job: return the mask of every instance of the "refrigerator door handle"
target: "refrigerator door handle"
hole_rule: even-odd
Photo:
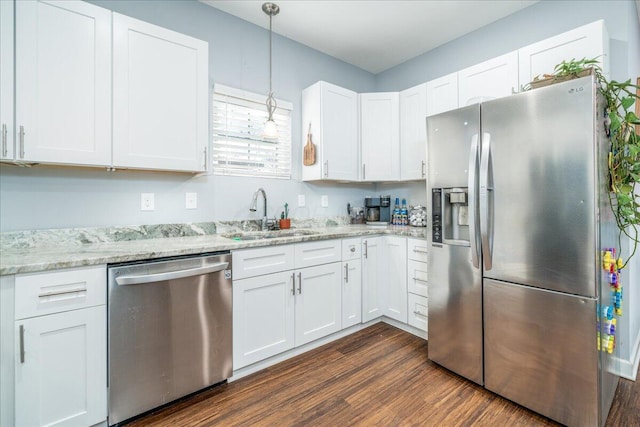
[[[479,181],[480,181],[479,195],[480,217],[480,229],[481,235],[484,266],[486,271],[491,270],[492,266],[493,226],[493,187],[491,153],[491,134],[483,131],[482,140]]]
[[[470,242],[472,263],[475,268],[479,268],[478,234],[478,219],[476,214],[477,210],[477,201],[476,197],[477,193],[478,154],[478,134],[473,134],[471,141],[471,147],[469,156],[468,179],[468,209],[470,218],[469,223],[469,238]]]

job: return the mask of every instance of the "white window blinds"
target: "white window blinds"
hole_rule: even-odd
[[[263,127],[267,117],[265,97],[220,85],[215,85],[213,98],[212,119],[213,140],[212,153],[213,173],[220,175],[249,176],[288,179],[291,179],[291,104],[278,100],[278,107],[274,114],[279,136],[277,141],[272,141],[262,138]]]

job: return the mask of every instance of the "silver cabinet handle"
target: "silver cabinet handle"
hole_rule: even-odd
[[[366,179],[366,165],[364,164],[363,163],[362,168],[363,180]]]
[[[364,256],[366,260],[368,257],[368,244],[366,240],[363,243],[365,251],[364,252]]]
[[[324,176],[327,177],[328,177],[328,161],[327,159],[324,163]]]
[[[203,168],[204,166],[204,171],[207,171],[207,148],[205,145],[204,150],[204,161]]]
[[[351,252],[355,252],[356,250],[355,246],[352,246],[350,249]]]
[[[23,159],[25,154],[24,147],[24,134],[25,136],[24,126],[21,125],[19,128],[19,140],[20,158]]]
[[[38,298],[43,298],[68,294],[73,294],[77,293],[86,292],[87,291],[86,287],[81,287],[83,288],[78,288],[60,291],[55,291],[43,293],[38,295]]]
[[[299,272],[298,275],[298,293],[301,294],[302,292],[302,281],[301,272]]]
[[[347,277],[349,277],[348,273],[349,269],[348,263],[345,263],[345,283],[347,283],[349,282],[349,278]]]
[[[424,250],[416,249],[414,247],[413,252],[425,254],[429,253],[428,252]]]
[[[423,312],[417,311],[413,311],[414,314],[418,316],[420,316],[426,318],[427,318],[427,315],[422,313]]]
[[[224,262],[215,264],[189,269],[153,274],[122,276],[116,278],[116,283],[121,286],[126,285],[130,285],[143,284],[183,278],[216,272],[224,270],[228,267],[229,263],[227,262]]]
[[[2,157],[6,157],[8,152],[7,149],[7,128],[6,124],[2,124]]]
[[[295,273],[292,273],[292,287],[291,292],[292,290],[292,295],[295,295]]]
[[[421,165],[422,177],[425,178],[426,176],[426,163],[423,159],[423,161],[421,161]]]
[[[468,191],[469,233],[471,252],[472,264],[475,268],[479,268],[479,264],[478,235],[479,228],[478,224],[477,205],[477,184],[478,156],[479,152],[478,147],[478,134],[474,134],[472,137],[469,158]]]
[[[428,281],[420,279],[416,277],[414,277],[413,280],[416,281],[424,283],[428,283]]]
[[[21,365],[22,364],[24,364],[25,360],[24,338],[24,330],[25,330],[23,325],[20,325],[19,330],[19,346],[20,356],[19,356]]]

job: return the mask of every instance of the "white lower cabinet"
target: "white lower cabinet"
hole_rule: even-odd
[[[15,329],[16,343],[15,353],[18,357],[15,374],[15,426],[88,426],[96,424],[106,419],[107,400],[106,369],[106,306],[88,308],[16,321]]]
[[[383,315],[382,298],[385,282],[382,276],[383,272],[381,265],[383,258],[381,252],[383,241],[383,237],[362,238],[362,321],[367,322]]]
[[[386,281],[386,292],[383,296],[382,304],[384,308],[384,314],[388,317],[407,324],[407,249],[405,237],[389,236],[384,236],[384,242],[383,253],[387,271],[384,276]]]
[[[2,366],[2,375],[0,411],[0,424],[20,426],[91,426],[107,421],[107,353],[106,266],[100,266],[3,276],[0,281],[0,343]]]
[[[416,328],[427,332],[428,320],[428,281],[427,258],[427,241],[422,239],[407,238],[407,257],[408,305],[408,324]]]
[[[233,363],[234,369],[238,369],[290,349],[294,347],[294,335],[295,303],[293,277],[294,273],[290,271],[270,274],[233,281]]]
[[[418,329],[428,332],[428,302],[427,298],[416,294],[408,293],[408,305],[409,309],[408,318],[408,324]]]
[[[233,370],[241,368],[339,331],[342,327],[342,284],[340,254],[341,240],[329,240],[266,248],[241,250],[233,253],[234,270],[242,266],[242,270],[234,273],[234,277],[249,275],[254,276],[233,280]],[[310,264],[315,257],[318,265],[265,274],[259,272],[271,270],[272,262],[262,262],[258,260],[279,260],[284,248],[294,255],[296,267]]]
[[[362,322],[362,275],[361,252],[361,238],[342,239],[342,329],[358,324]]]

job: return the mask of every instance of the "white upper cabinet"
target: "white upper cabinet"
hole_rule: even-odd
[[[15,82],[16,148],[15,159],[19,161],[108,166],[110,162],[111,132],[111,11],[80,1],[55,2],[43,1],[17,1],[15,5],[16,78]],[[5,57],[3,52],[3,69]]]
[[[426,127],[427,105],[427,83],[422,84],[402,91],[399,96],[400,102],[400,180],[417,180],[426,178]]]
[[[518,52],[514,51],[509,53],[462,70],[458,72],[458,105],[461,107],[490,99],[505,97],[517,92],[519,87],[518,82]]]
[[[0,159],[13,159],[14,153],[14,111],[13,107],[14,97],[14,92],[13,71],[14,67],[13,54],[14,50],[13,46],[14,40],[14,3],[11,1],[0,1],[0,56],[2,59],[0,65]]]
[[[427,82],[427,115],[429,116],[447,111],[452,110],[458,107],[458,73],[456,72]]]
[[[398,180],[400,176],[399,96],[398,92],[383,92],[379,93],[366,93],[360,94],[360,124],[362,167],[361,175],[362,181],[389,181]]]
[[[555,65],[565,60],[600,57],[601,64],[604,74],[609,74],[609,38],[603,21],[600,20],[519,49],[519,82],[521,86],[531,82],[535,76],[553,73]]]
[[[302,167],[302,176],[304,181],[323,180],[334,180],[357,181],[359,177],[358,173],[359,165],[358,134],[358,93],[342,88],[326,82],[320,81],[305,89],[302,94],[302,144],[306,145],[309,126],[312,136],[312,142],[315,146],[316,152],[316,162],[312,165]]]
[[[115,13],[113,17],[113,167],[187,171],[196,172],[206,170],[208,139],[208,43],[185,35]]]

